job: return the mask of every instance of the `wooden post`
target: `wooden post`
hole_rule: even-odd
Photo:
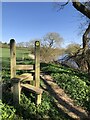
[[[37,105],[41,104],[41,98],[42,94],[40,94],[36,96],[36,103]]]
[[[16,67],[15,69],[16,65],[16,52],[15,41],[16,40],[12,39],[10,41],[10,52],[11,64],[11,78],[15,77],[16,73]]]
[[[19,78],[15,78],[16,74],[16,46],[15,41],[16,40],[12,39],[10,41],[10,51],[11,65],[11,82],[13,86],[13,88],[11,88],[11,90],[13,93],[13,102],[14,106],[18,106],[18,105],[20,101],[20,93],[21,89],[20,84],[20,79]]]
[[[35,86],[39,88],[40,84],[40,42],[39,41],[35,41]],[[36,96],[36,103],[37,105],[41,103],[41,94],[37,95]]]
[[[40,86],[40,42],[39,41],[35,41],[35,86],[38,87]]]
[[[13,89],[13,102],[14,106],[18,106],[20,102],[20,96],[21,90],[20,83],[20,79],[18,78],[14,78],[12,79]]]

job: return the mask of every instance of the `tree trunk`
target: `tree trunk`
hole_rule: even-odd
[[[72,0],[72,3],[75,8],[80,12],[90,19],[90,9],[89,9],[83,5],[83,4],[78,1],[80,0]]]
[[[90,32],[90,25],[89,23],[88,27],[83,35],[83,49],[87,48],[88,46],[88,41],[89,43],[88,39],[88,35]]]

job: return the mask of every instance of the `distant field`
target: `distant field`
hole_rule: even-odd
[[[5,57],[10,57],[10,50],[7,48],[2,48],[2,58]]]
[[[17,58],[28,57],[28,54],[31,52],[26,49],[16,49],[16,56]],[[2,48],[2,58],[9,58],[10,56],[10,49],[8,48]]]

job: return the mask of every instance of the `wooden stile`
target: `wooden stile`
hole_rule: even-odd
[[[35,63],[34,67],[33,65],[16,65],[16,52],[15,41],[16,40],[12,39],[10,41],[10,50],[11,66],[11,79],[13,86],[13,101],[14,105],[18,105],[20,102],[20,98],[21,88],[23,87],[36,94],[36,104],[40,104],[41,103],[41,99],[42,91],[39,87],[40,87],[40,42],[38,41],[35,42]],[[25,73],[20,75],[16,75],[16,70],[30,70],[31,73]],[[33,83],[35,82],[34,86],[26,83],[28,82],[32,83],[30,82],[33,81]],[[35,74],[36,75],[32,76],[32,71],[34,75]],[[33,80],[34,79],[36,80]]]

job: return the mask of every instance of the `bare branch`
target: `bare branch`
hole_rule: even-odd
[[[72,0],[72,3],[75,8],[80,12],[90,19],[90,8],[89,10],[86,6],[85,8],[85,4],[84,6],[83,4],[78,1],[80,0]]]
[[[61,3],[63,2],[57,2],[56,5],[57,9],[58,7],[57,12],[64,8],[70,1],[71,0],[66,0],[68,1],[62,4]]]

